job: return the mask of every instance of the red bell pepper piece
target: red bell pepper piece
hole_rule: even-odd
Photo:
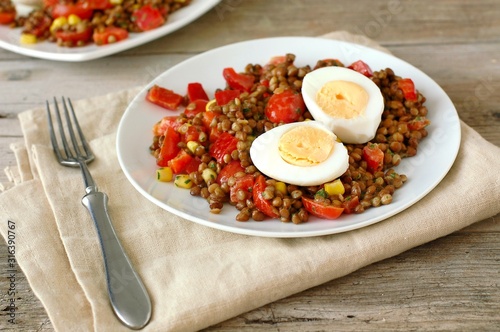
[[[177,110],[181,104],[183,100],[183,96],[177,94],[171,90],[162,87],[155,85],[149,89],[145,99],[157,105],[169,110]]]
[[[373,76],[373,72],[370,67],[366,63],[361,60],[359,60],[353,63],[349,66],[347,67],[358,72],[366,76],[367,77],[371,77]]]
[[[252,197],[252,192],[254,185],[254,177],[252,174],[248,174],[236,179],[235,184],[230,187],[230,201],[236,203],[243,198],[238,196],[242,195],[237,193],[241,191],[244,193],[243,201],[251,197]]]
[[[227,104],[240,96],[241,93],[240,90],[222,90],[215,93],[215,97],[217,104],[217,105],[222,106]]]
[[[398,88],[402,90],[404,98],[409,101],[417,101],[417,92],[413,81],[409,78],[403,78],[398,81]]]
[[[192,101],[199,100],[204,100],[208,102],[209,98],[203,87],[201,83],[193,82],[194,83],[189,83],[187,87],[187,94],[189,101],[194,102]]]
[[[339,217],[343,213],[344,209],[343,207],[338,207],[318,202],[313,199],[302,196],[302,202],[305,209],[311,214],[319,218],[326,219],[335,219]]]
[[[231,153],[238,148],[237,147],[238,139],[232,135],[226,132],[222,132],[214,143],[213,142],[209,149],[209,154],[214,158],[220,163],[224,163],[224,156]]]
[[[255,183],[253,187],[253,193],[252,191],[253,199],[256,208],[267,216],[273,218],[280,218],[279,214],[276,208],[272,206],[272,202],[263,198],[262,194],[266,187],[265,177],[263,175],[259,175],[255,180]]]
[[[199,99],[192,101],[189,103],[184,111],[187,117],[193,117],[197,114],[202,112],[205,111],[208,101],[206,100]]]
[[[223,69],[223,76],[230,88],[234,90],[240,90],[250,92],[255,80],[253,76],[251,75],[237,73],[234,69],[229,67]]]
[[[189,154],[185,151],[184,150],[180,150],[178,154],[172,159],[168,162],[168,166],[171,168],[173,173],[176,174],[180,174],[186,172],[186,169],[191,162],[193,161],[194,157]]]
[[[367,163],[367,170],[373,174],[383,169],[384,159],[384,152],[375,144],[367,144],[363,149],[363,158]]]
[[[354,213],[356,207],[360,204],[358,196],[348,196],[343,203],[344,211],[344,213],[349,214]]]
[[[227,183],[228,179],[235,174],[239,172],[244,172],[244,168],[241,165],[240,161],[234,160],[229,163],[221,169],[221,170],[218,174],[216,182],[220,184],[222,184]]]
[[[176,157],[180,150],[177,144],[181,142],[181,136],[174,128],[169,126],[165,128],[165,137],[161,147],[160,152],[157,158],[157,165],[161,167],[167,166],[169,161],[173,158]]]

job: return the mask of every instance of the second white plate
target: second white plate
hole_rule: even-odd
[[[91,44],[81,47],[59,47],[56,43],[43,42],[32,45],[24,45],[20,43],[21,28],[12,29],[6,26],[0,26],[0,47],[16,53],[32,57],[51,60],[71,62],[79,62],[91,60],[104,57],[113,54],[144,44],[173,32],[192,22],[198,18],[218,4],[221,0],[193,0],[191,4],[175,12],[169,16],[167,22],[162,26],[153,30],[141,33],[131,33],[127,39],[117,43],[101,46]],[[24,12],[28,13],[30,9],[24,7]]]

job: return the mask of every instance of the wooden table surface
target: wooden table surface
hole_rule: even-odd
[[[336,30],[345,30],[372,38],[398,56],[422,70],[439,83],[453,101],[462,119],[493,144],[500,145],[500,2],[496,0],[418,0],[307,1],[223,0],[218,6],[193,23],[174,33],[142,46],[109,57],[82,63],[66,63],[35,59],[0,49],[0,169],[16,164],[8,145],[21,139],[21,132],[17,115],[25,110],[41,106],[47,97],[63,94],[77,100],[146,84],[156,76],[173,65],[196,54],[226,44],[251,39],[274,36],[317,36]],[[460,231],[364,268],[347,276],[270,304],[211,327],[207,331],[263,330],[270,331],[296,331],[429,330],[484,331],[500,330],[500,214]],[[49,331],[54,330],[43,308],[24,278],[18,275],[17,285],[18,325],[8,325],[6,297],[9,279],[3,272],[0,278],[0,327],[10,330]],[[0,240],[0,271],[7,270],[7,248]],[[0,182],[7,182],[7,177],[0,171]]]

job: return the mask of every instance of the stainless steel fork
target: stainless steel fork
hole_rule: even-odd
[[[82,203],[88,210],[95,224],[100,242],[104,260],[107,288],[111,304],[115,313],[122,323],[132,329],[141,329],[150,321],[152,308],[150,298],[140,278],[134,269],[121,244],[112,225],[107,206],[108,198],[106,194],[99,191],[88,169],[87,164],[93,161],[95,157],[90,148],[79,125],[70,99],[62,98],[62,113],[54,96],[55,121],[57,125],[60,139],[58,140],[52,118],[50,105],[46,100],[46,104],[50,135],[53,149],[60,164],[67,166],[80,168],[84,179],[86,195],[82,199]],[[66,131],[63,124],[63,115],[66,123]],[[62,147],[58,146],[61,141]]]

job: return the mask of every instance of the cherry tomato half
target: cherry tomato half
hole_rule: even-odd
[[[164,24],[165,20],[160,11],[156,8],[155,8],[148,4],[143,6],[135,11],[132,15],[132,19],[134,20],[136,24],[142,31],[146,31],[154,29]]]
[[[301,117],[305,111],[306,107],[301,94],[293,91],[289,89],[277,94],[273,94],[270,98],[267,104],[265,109],[265,113],[267,117],[271,122],[276,123],[289,123],[298,121]]]

